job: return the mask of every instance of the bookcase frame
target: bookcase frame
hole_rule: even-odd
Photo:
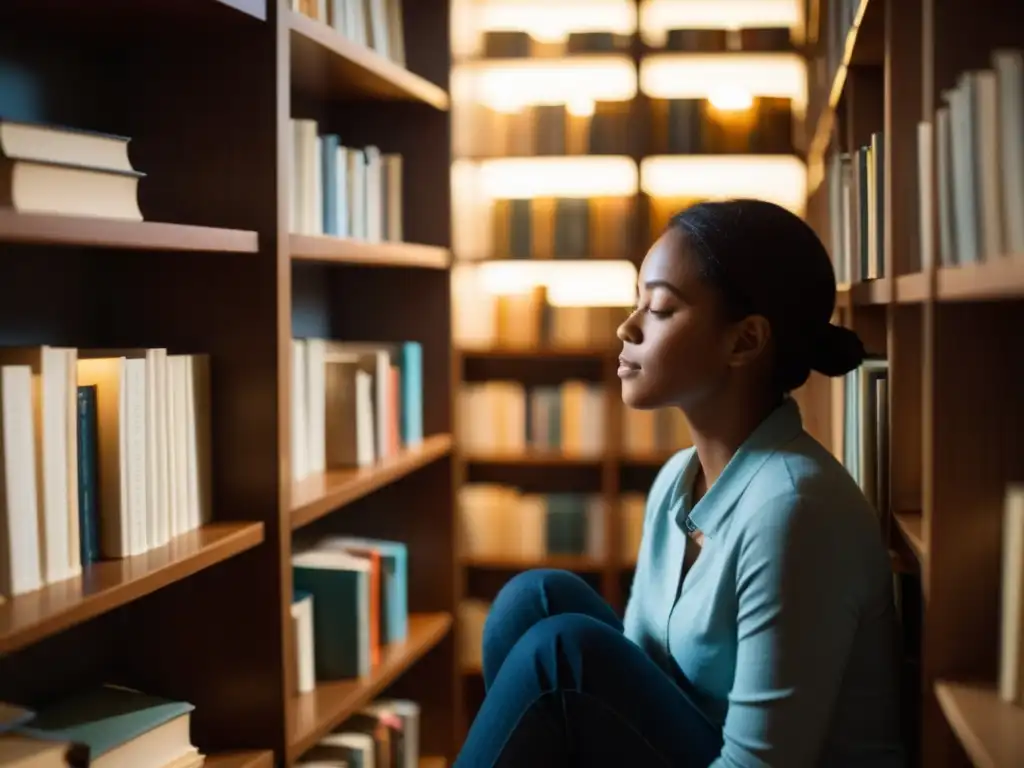
[[[460,691],[452,623],[457,598],[451,412],[449,142],[449,13],[447,0],[405,2],[406,69],[344,38],[329,27],[292,11],[287,0],[106,0],[82,5],[71,0],[13,0],[0,9],[0,82],[27,74],[28,87],[0,99],[0,114],[128,135],[134,165],[148,174],[140,193],[144,223],[0,212],[0,334],[4,343],[113,347],[146,346],[211,354],[214,504],[212,524],[141,556],[88,566],[82,577],[0,603],[0,699],[38,707],[87,685],[114,682],[194,703],[192,736],[212,768],[261,768],[292,764],[309,747],[379,693],[412,698],[422,703],[421,752],[450,760],[456,755]],[[334,470],[293,484],[290,466],[291,339],[300,333],[350,341],[420,341],[424,349],[425,443],[370,469]],[[296,695],[290,626],[292,548],[320,534],[340,532],[402,540],[410,547],[410,638],[384,650],[381,661],[367,678],[319,684],[313,693]],[[374,243],[289,233],[291,116],[317,119],[351,146],[373,144],[404,155],[403,212],[407,243]]]
[[[1019,391],[1024,371],[1013,340],[1024,316],[1024,254],[1009,254],[979,265],[942,267],[935,252],[920,266],[919,184],[916,134],[918,122],[933,116],[942,94],[965,69],[987,66],[994,47],[1024,45],[1024,20],[1018,7],[996,0],[862,0],[837,72],[831,73],[811,110],[809,219],[826,238],[829,225],[823,167],[826,150],[847,151],[865,141],[865,131],[885,131],[885,277],[850,286],[837,311],[840,321],[859,332],[871,351],[887,355],[889,363],[889,501],[885,511],[896,569],[916,577],[921,599],[919,647],[906,650],[917,665],[917,690],[909,690],[905,707],[908,741],[918,764],[926,766],[1009,766],[1024,763],[1024,710],[1000,702],[996,691],[999,645],[1002,519],[1006,485],[1024,476],[1024,448],[1018,438],[1024,417]],[[938,226],[937,189],[931,189],[933,225]]]

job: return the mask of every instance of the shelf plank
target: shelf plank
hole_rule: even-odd
[[[937,275],[937,298],[941,301],[975,301],[1017,299],[1024,297],[1024,255],[1012,255],[977,264],[969,264],[939,268]]]
[[[289,238],[291,259],[303,261],[391,267],[398,266],[437,269],[447,269],[450,264],[450,253],[446,248],[418,244],[389,242],[371,243],[349,238],[325,236],[290,234]]]
[[[206,755],[202,768],[274,768],[273,751],[236,751]]]
[[[921,303],[927,300],[929,295],[929,275],[924,273],[916,273],[912,274],[901,275],[896,278],[895,285],[895,302],[902,304],[912,304]]]
[[[467,556],[462,559],[463,565],[468,568],[473,568],[483,570],[518,571],[536,568],[550,568],[566,570],[579,573],[598,572],[603,571],[604,565],[600,559],[583,555],[550,554],[539,558],[527,558],[511,556]]]
[[[156,222],[141,222],[93,217],[78,217],[44,214],[19,213],[9,209],[0,209],[0,242],[166,251],[183,251],[255,253],[259,250],[257,232]]]
[[[313,691],[296,697],[290,710],[288,729],[288,743],[289,759],[293,760],[316,744],[320,739],[370,701],[443,639],[452,627],[452,616],[446,613],[432,614],[415,614],[410,616],[408,640],[383,648],[380,662],[367,677],[357,679],[319,683]]]
[[[532,347],[519,348],[509,347],[505,348],[497,347],[463,347],[458,350],[460,355],[465,358],[484,359],[521,359],[525,360],[542,359],[606,359],[620,354],[620,348],[598,347]]]
[[[625,465],[638,466],[660,466],[664,464],[679,451],[655,451],[648,453],[637,453],[620,456],[620,462]]]
[[[603,459],[602,455],[580,456],[561,453],[534,450],[525,452],[507,453],[498,452],[490,453],[475,453],[464,456],[465,462],[479,464],[497,464],[509,466],[554,467],[594,466],[601,463]]]
[[[445,433],[425,438],[421,446],[402,451],[399,455],[367,468],[333,470],[307,478],[292,484],[290,521],[293,530],[306,525],[341,507],[367,495],[449,454],[452,449],[452,435]]]
[[[322,96],[346,95],[379,100],[419,101],[441,110],[448,110],[450,97],[441,87],[411,72],[365,46],[360,45],[344,37],[326,24],[294,11],[286,10],[285,14],[291,33],[291,65],[292,83],[304,91]]]
[[[11,652],[135,600],[258,545],[264,538],[263,524],[258,522],[213,523],[178,537],[166,545],[138,556],[96,563],[84,569],[83,575],[8,600],[0,606],[0,654]]]
[[[923,561],[928,553],[923,531],[923,515],[918,511],[913,512],[901,512],[894,515],[899,531],[919,562]]]
[[[424,756],[420,758],[419,764],[419,768],[447,768],[447,760],[443,757]]]
[[[991,685],[958,683],[939,681],[934,688],[943,713],[976,768],[1009,768],[1024,765],[1024,709],[1000,701],[996,688]]]
[[[886,277],[851,284],[850,289],[851,303],[856,306],[884,305],[890,303],[892,296],[892,281]]]

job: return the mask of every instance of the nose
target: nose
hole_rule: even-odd
[[[618,326],[616,333],[617,338],[623,342],[634,344],[640,344],[643,339],[642,332],[639,325],[636,321],[637,312],[633,311],[626,319],[623,323]]]

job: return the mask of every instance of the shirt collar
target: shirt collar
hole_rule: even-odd
[[[694,451],[679,478],[676,495],[681,503],[677,505],[676,522],[685,529],[687,519],[708,538],[713,538],[753,478],[771,455],[779,448],[796,438],[802,431],[802,421],[798,405],[790,396],[784,402],[765,418],[737,450],[718,479],[692,509],[690,501],[693,485],[699,466],[699,459]]]

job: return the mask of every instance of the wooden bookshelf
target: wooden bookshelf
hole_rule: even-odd
[[[377,243],[362,242],[355,239],[291,234],[289,239],[292,259],[303,261],[389,267],[418,267],[430,269],[448,269],[451,254],[444,248],[416,244],[387,242]]]
[[[292,529],[306,525],[340,507],[355,501],[447,455],[452,449],[452,435],[442,434],[428,437],[421,446],[405,450],[398,456],[368,468],[335,470],[308,478],[293,484],[291,495],[292,508],[290,516]]]
[[[299,695],[295,701],[289,726],[289,759],[293,759],[314,745],[316,741],[370,701],[408,668],[443,639],[451,627],[452,617],[448,614],[410,616],[408,641],[385,648],[380,662],[366,678],[318,684],[314,692]]]
[[[144,173],[138,198],[144,222],[0,211],[0,332],[6,344],[101,348],[156,347],[210,355],[212,522],[145,555],[93,564],[78,578],[0,603],[0,699],[36,708],[98,682],[118,683],[194,704],[191,737],[211,768],[267,768],[293,765],[316,740],[378,694],[413,699],[422,705],[421,752],[450,763],[457,753],[461,690],[451,627],[456,610],[455,485],[452,456],[449,168],[449,6],[442,0],[412,4],[404,14],[405,66],[350,41],[326,24],[295,13],[287,0],[101,0],[88,4],[17,0],[0,7],[0,68],[12,77],[0,91],[0,115],[127,136],[133,167]],[[380,464],[291,482],[291,339],[306,336],[356,342],[421,343],[425,441]],[[323,684],[310,696],[297,697],[291,629],[292,553],[308,539],[333,533],[400,540],[408,546],[410,637],[389,651],[367,679]],[[372,242],[291,232],[292,117],[311,119],[356,147],[374,146],[402,157],[402,242]]]
[[[9,653],[123,605],[259,545],[264,540],[263,523],[214,523],[193,532],[179,536],[166,545],[143,554],[119,560],[103,561],[86,567],[82,576],[47,586],[40,590],[10,599],[0,605],[0,654]]]
[[[551,554],[539,559],[508,557],[487,557],[471,556],[463,558],[463,563],[466,567],[480,569],[503,571],[519,571],[537,568],[554,568],[578,572],[599,572],[605,567],[602,560],[586,556]]]
[[[850,305],[838,307],[838,320],[858,331],[870,350],[888,359],[888,497],[882,513],[891,536],[890,545],[901,554],[902,596],[912,595],[915,608],[902,616],[907,632],[904,710],[911,764],[925,766],[1011,766],[1024,761],[1024,710],[1000,702],[995,689],[999,665],[1002,517],[1006,485],[1024,476],[1024,454],[1016,437],[1024,423],[1019,392],[1024,373],[1015,339],[1024,315],[1024,263],[1017,254],[988,254],[978,263],[961,264],[959,254],[941,255],[937,149],[926,160],[932,187],[922,190],[918,164],[918,123],[931,122],[963,71],[990,68],[993,49],[1024,47],[1024,31],[1016,21],[1007,24],[1009,5],[997,1],[861,0],[840,59],[846,70],[811,86],[809,159],[819,173],[810,186],[807,216],[826,242],[830,242],[828,158],[835,152],[853,152],[879,130],[884,134],[883,194],[885,239],[881,279],[850,286]],[[931,236],[921,244],[922,194],[932,201]],[[825,35],[811,51],[811,72],[827,57]],[[830,3],[823,3],[822,31],[828,28]],[[823,413],[831,407],[828,396],[819,401]]]

